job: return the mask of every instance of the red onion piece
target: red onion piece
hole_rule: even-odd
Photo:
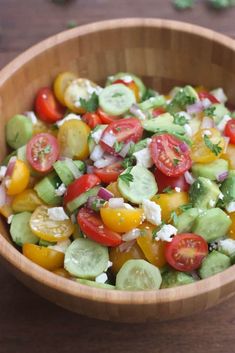
[[[107,145],[110,147],[114,147],[113,146],[117,139],[115,135],[108,132],[106,132],[102,135],[101,140],[102,141]]]
[[[137,104],[133,104],[130,109],[130,112],[134,115],[141,120],[145,120],[146,118],[146,117],[145,113],[141,110]]]
[[[212,119],[209,117],[205,116],[202,121],[201,126],[202,129],[214,128],[215,127],[215,123],[214,123],[213,119]]]
[[[118,246],[118,247],[121,253],[122,252],[127,252],[131,249],[134,244],[135,244],[136,240],[135,239],[130,241],[125,242]]]
[[[104,151],[100,145],[96,145],[94,149],[93,150],[90,155],[90,159],[95,162],[96,161],[100,160],[102,157],[104,153]]]
[[[6,203],[6,197],[7,199],[6,191],[5,187],[2,185],[0,185],[0,207],[4,206]]]
[[[109,207],[114,209],[119,208],[124,208],[124,199],[122,198],[110,198],[109,201]]]
[[[120,160],[120,158],[117,158],[117,157],[106,154],[105,154],[102,159],[99,160],[94,163],[94,166],[98,168],[103,168],[115,163],[116,162]]]
[[[195,179],[189,171],[186,171],[184,174],[185,179],[188,184],[191,185],[194,183]]]
[[[98,192],[97,196],[107,201],[108,201],[112,198],[114,197],[113,193],[112,193],[106,189],[102,187],[101,187]]]
[[[94,167],[90,165],[87,165],[87,174],[93,174],[94,172]]]
[[[183,152],[184,153],[188,151],[188,146],[185,142],[181,142],[183,143],[180,143],[179,147],[182,153]]]
[[[225,172],[222,172],[216,176],[217,181],[222,182],[228,177],[228,171],[223,171]]]
[[[191,105],[187,106],[187,113],[192,114],[194,114],[199,113],[204,110],[204,109],[203,105],[201,101],[199,101]]]
[[[11,157],[8,164],[6,172],[6,176],[11,177],[13,173],[15,165],[17,158],[15,157]]]

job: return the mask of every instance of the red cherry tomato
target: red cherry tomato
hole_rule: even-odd
[[[97,125],[102,124],[102,122],[98,114],[93,112],[94,113],[90,112],[88,112],[83,115],[82,120],[92,129],[94,129]]]
[[[128,119],[123,119],[118,121],[112,122],[103,132],[101,137],[100,144],[105,151],[111,154],[115,155],[119,154],[115,151],[115,146],[112,147],[106,144],[103,140],[104,139],[109,135],[113,136],[116,138],[116,142],[119,143],[124,142],[122,143],[127,143],[131,141],[136,143],[137,142],[141,139],[143,132],[143,128],[140,122],[137,118],[126,118]]]
[[[224,133],[225,135],[226,136],[230,138],[230,143],[235,144],[235,119],[232,119],[228,121],[225,127]]]
[[[47,123],[53,123],[63,118],[64,114],[65,114],[66,108],[64,107],[57,101],[55,96],[53,92],[50,88],[46,87],[45,88],[41,88],[38,92],[36,96],[35,105],[35,110],[39,118]]]
[[[202,92],[198,92],[198,97],[199,95],[200,100],[207,99],[205,98],[209,99],[212,104],[219,103],[220,103],[216,97],[209,92],[205,91],[200,91]]]
[[[101,181],[98,176],[97,176],[93,174],[84,174],[79,178],[72,182],[68,187],[64,196],[64,203],[65,205],[79,196],[83,193],[87,191],[95,186],[100,185]]]
[[[113,122],[114,121],[120,120],[121,117],[119,116],[111,116],[106,113],[100,108],[98,108],[97,113],[101,120],[103,124],[109,124]]]
[[[108,184],[117,180],[118,176],[124,171],[124,168],[122,166],[122,162],[118,162],[106,167],[98,169],[99,168],[94,168],[94,174],[98,176],[101,180],[104,183]]]
[[[160,193],[164,192],[162,191],[168,187],[170,187],[173,189],[176,187],[180,188],[181,191],[186,191],[186,193],[189,189],[189,185],[186,181],[184,175],[181,175],[177,177],[170,177],[164,174],[158,169],[156,168],[154,173],[156,181],[157,181],[158,188],[158,192]]]
[[[27,143],[26,152],[27,161],[29,162],[33,169],[39,172],[47,172],[51,170],[53,165],[59,157],[59,145],[55,137],[48,133],[41,133],[36,135]]]
[[[166,113],[166,112],[165,108],[161,107],[160,107],[153,109],[152,114],[152,115],[154,118],[157,117],[162,114]]]
[[[181,271],[191,271],[195,270],[199,268],[203,260],[208,253],[208,246],[206,241],[200,236],[195,234],[189,233],[185,233],[183,234],[179,234],[174,237],[172,241],[166,244],[165,250],[165,254],[167,262],[175,269]]]
[[[182,152],[180,148],[182,141],[173,136],[169,134],[164,134],[160,135],[155,135],[152,139],[150,146],[150,150],[152,158],[157,168],[164,174],[171,177],[176,177],[181,175],[191,167],[192,163],[189,152],[189,150]]]
[[[104,225],[99,215],[95,212],[84,207],[78,212],[77,219],[77,221],[80,227],[82,232],[89,238],[103,245],[112,247],[117,246],[122,242],[121,235],[111,230]]]

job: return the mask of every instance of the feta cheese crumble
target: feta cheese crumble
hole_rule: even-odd
[[[192,137],[193,134],[191,126],[189,124],[185,124],[184,127],[184,128],[186,135],[189,135],[187,136]]]
[[[235,240],[231,239],[223,239],[225,240],[220,240],[219,243],[219,249],[223,251],[226,254],[230,256],[231,255],[235,253]]]
[[[209,201],[209,206],[213,208],[214,206],[215,208],[216,201],[212,200]]]
[[[106,273],[101,273],[100,275],[95,278],[95,282],[104,284],[108,279],[108,277]]]
[[[225,207],[227,212],[230,213],[234,212],[235,210],[235,201],[232,201]]]
[[[11,224],[12,220],[14,215],[10,215],[7,219],[7,223],[10,224]]]
[[[53,250],[55,250],[59,252],[65,253],[67,249],[71,243],[72,242],[68,239],[65,240],[56,242],[58,243],[57,244],[49,246],[47,247]]]
[[[65,212],[63,208],[64,207],[56,207],[52,208],[49,208],[48,211],[48,216],[50,220],[57,221],[63,221],[69,219],[69,218]]]
[[[0,169],[0,181],[2,181],[6,174],[7,168],[6,166],[1,166]]]
[[[171,242],[172,240],[172,236],[176,235],[177,233],[177,228],[169,224],[167,225],[163,225],[159,231],[156,234],[155,240],[159,241],[160,240],[168,242]]]
[[[181,188],[177,187],[175,187],[175,191],[178,193],[181,192]]]
[[[130,231],[126,233],[122,236],[122,240],[125,241],[130,241],[136,239],[140,236],[140,229],[136,228],[135,228]]]
[[[161,223],[161,207],[154,202],[146,199],[147,200],[143,200],[142,206],[143,208],[144,214],[147,220],[152,224],[156,225],[160,225]]]
[[[151,156],[150,151],[148,147],[147,147],[143,149],[132,154],[135,156],[135,157],[137,161],[137,165],[143,166],[143,167],[147,168],[147,169],[152,167],[153,163],[152,157]]]
[[[56,190],[55,188],[55,195],[58,196],[63,196],[65,194],[66,190],[66,186],[62,183]]]
[[[66,121],[73,120],[81,120],[81,119],[80,115],[77,115],[73,113],[68,114],[64,119],[63,117],[63,119],[56,122],[57,127],[59,127],[63,125]]]

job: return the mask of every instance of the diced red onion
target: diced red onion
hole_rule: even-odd
[[[104,152],[103,148],[99,145],[96,145],[94,149],[93,150],[90,155],[90,159],[93,161],[97,161],[101,159],[104,153]]]
[[[1,207],[6,204],[6,199],[7,195],[6,194],[6,190],[4,186],[2,185],[0,185],[0,207]]]
[[[216,177],[217,181],[221,182],[225,180],[228,176],[228,171],[224,171],[224,172],[219,173],[221,174],[216,175]]]
[[[123,243],[118,246],[120,252],[127,252],[131,249],[134,244],[135,244],[136,240],[134,239],[135,240],[128,241]]]
[[[93,174],[94,172],[94,167],[90,165],[87,165],[87,174]]]
[[[114,197],[113,193],[112,193],[106,189],[102,187],[101,187],[98,192],[97,196],[107,201],[110,201],[108,200]]]
[[[191,273],[190,271],[190,275],[194,278],[194,280],[198,281],[196,280],[200,280],[200,278],[196,271],[192,271]]]
[[[230,141],[230,138],[228,137],[223,137],[225,142],[224,151],[225,154],[227,151],[228,146]]]
[[[181,142],[183,143],[180,143],[179,147],[182,153],[183,152],[184,153],[188,151],[188,146],[185,142]]]
[[[109,201],[109,207],[114,209],[119,208],[124,208],[124,199],[122,198],[110,198]]]
[[[185,179],[188,184],[191,185],[194,183],[195,179],[189,171],[186,171],[184,174]]]
[[[106,132],[102,135],[101,140],[102,141],[107,145],[111,147],[113,147],[114,144],[117,140],[116,136],[113,134]]]
[[[212,104],[210,100],[207,98],[205,98],[201,100],[204,110],[205,109],[209,108]]]
[[[64,161],[68,158],[67,157],[61,156],[57,159],[60,161]]]
[[[130,109],[130,112],[134,115],[141,120],[145,120],[146,118],[146,117],[145,113],[141,110],[137,104],[133,104]]]
[[[123,146],[123,147],[119,153],[120,156],[124,158],[125,158],[129,151],[131,146],[133,145],[133,142],[131,141],[129,142]]]
[[[5,175],[9,177],[11,177],[13,173],[15,165],[17,158],[15,157],[11,157],[8,164],[7,168],[6,173]]]
[[[102,159],[99,160],[94,163],[94,166],[98,168],[103,168],[108,166],[118,161],[119,159],[117,157],[109,155],[104,155]]]
[[[213,119],[212,119],[209,117],[205,116],[202,121],[201,126],[202,129],[214,128],[215,127],[215,123],[214,123]]]
[[[204,109],[203,105],[201,101],[197,101],[197,102],[191,105],[187,106],[187,113],[192,114],[200,113]]]
[[[140,230],[137,228],[135,228],[130,231],[126,233],[122,236],[122,240],[126,242],[127,242],[137,239],[140,235]]]

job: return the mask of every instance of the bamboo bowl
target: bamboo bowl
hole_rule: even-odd
[[[119,71],[130,71],[142,77],[146,84],[166,93],[172,86],[181,84],[204,85],[209,88],[223,87],[231,101],[235,102],[235,41],[210,30],[188,24],[156,19],[123,19],[108,21],[87,25],[58,34],[36,45],[18,57],[0,72],[0,119],[2,127],[0,131],[0,159],[4,157],[7,152],[4,133],[4,125],[12,115],[28,110],[32,107],[36,91],[42,86],[49,85],[57,74],[66,70],[71,70],[83,77],[87,77],[102,84],[107,76]],[[19,280],[34,291],[51,301],[74,312],[101,319],[126,322],[141,322],[173,319],[201,311],[221,302],[235,293],[235,272],[233,267],[208,279],[186,286],[158,291],[136,292],[110,291],[88,287],[55,275],[32,263],[13,246],[5,222],[0,220],[0,259]]]

